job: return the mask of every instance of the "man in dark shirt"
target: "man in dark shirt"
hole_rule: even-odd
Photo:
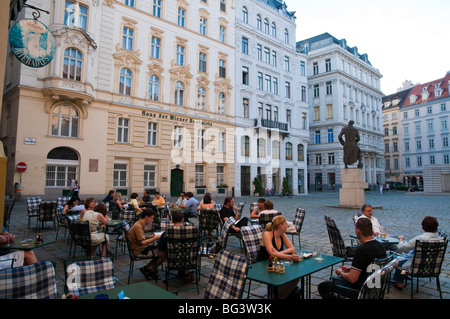
[[[360,289],[369,275],[367,269],[372,262],[377,258],[386,258],[386,252],[384,246],[379,242],[373,238],[372,225],[371,221],[367,218],[363,218],[357,220],[355,227],[355,233],[362,243],[356,250],[353,259],[351,266],[340,266],[335,272],[341,278],[337,279],[334,279],[334,283],[330,281],[323,282],[319,284],[318,289],[319,293],[323,299],[333,299],[333,292],[348,298],[357,298]],[[353,291],[346,289],[339,289],[339,286],[349,287],[357,291]]]
[[[220,217],[223,223],[224,223],[231,217],[232,217],[236,220],[235,224],[230,226],[229,231],[230,232],[235,233],[240,232],[240,227],[245,226],[247,226],[248,222],[248,218],[244,217],[239,220],[238,211],[236,207],[234,205],[234,199],[231,197],[226,197],[224,201],[224,203],[220,211],[219,210]]]

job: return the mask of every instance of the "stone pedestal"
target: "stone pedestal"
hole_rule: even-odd
[[[365,197],[364,190],[368,187],[368,183],[364,182],[364,170],[360,168],[347,168],[341,170],[342,182],[342,188],[339,189],[339,203],[341,207],[357,208],[361,208],[365,202]]]

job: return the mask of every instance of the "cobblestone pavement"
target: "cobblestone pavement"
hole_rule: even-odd
[[[365,197],[366,202],[374,206],[374,215],[386,229],[390,236],[404,235],[407,240],[422,232],[420,224],[424,216],[429,215],[437,217],[441,230],[450,233],[450,196],[440,195],[429,195],[418,193],[408,193],[397,191],[391,191],[382,195],[377,192],[366,192]],[[296,208],[300,207],[306,209],[306,214],[301,235],[302,249],[307,252],[314,248],[317,243],[323,244],[325,254],[332,254],[324,219],[324,215],[331,216],[335,221],[345,239],[354,232],[353,215],[357,210],[345,209],[330,207],[339,205],[339,193],[322,193],[320,194],[298,195],[289,199],[276,196],[266,197],[274,202],[274,208],[282,212],[288,220],[292,222]],[[69,246],[62,227],[59,232],[57,243],[34,250],[39,260],[51,260],[56,262],[56,269],[58,284],[58,293],[63,294],[64,273],[61,258],[69,256]],[[10,231],[18,236],[29,235],[34,233],[26,228],[27,220],[26,201],[23,196],[21,201],[17,201],[12,214]],[[420,283],[419,292],[414,294],[415,299],[439,299],[435,280],[421,279]],[[129,267],[129,256],[119,251],[115,263],[115,276],[123,283],[127,282]],[[449,251],[448,249],[440,278],[443,298],[450,299],[450,264]],[[330,275],[330,268],[312,274],[312,298],[320,299],[317,290],[317,285],[321,282],[328,279]],[[206,285],[213,266],[214,259],[202,258],[202,264],[200,285]],[[391,287],[385,297],[387,299],[410,299],[410,282],[408,286],[401,291]],[[251,299],[266,298],[267,290],[266,286],[252,283]],[[257,202],[257,197],[248,197],[235,198],[235,204],[242,200],[246,202],[243,212],[243,216],[249,216],[250,212],[249,207],[251,202]],[[144,281],[145,279],[138,269],[145,262],[136,262],[130,283]],[[200,289],[200,295],[194,290],[181,292],[180,296],[187,299],[203,299],[204,290]],[[193,284],[184,284],[181,280],[173,279],[169,285],[169,291],[194,286]],[[242,254],[237,238],[230,238],[227,249]],[[54,230],[42,230],[43,238],[54,236]],[[81,258],[85,255],[78,248],[76,256]],[[165,288],[161,279],[155,285]],[[111,248],[115,247],[114,237],[111,241]],[[217,203],[222,203],[223,198],[216,198]],[[174,197],[167,200],[174,202]],[[295,246],[299,245],[295,238]]]

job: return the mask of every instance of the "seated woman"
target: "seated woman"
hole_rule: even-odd
[[[257,219],[259,216],[260,212],[264,211],[264,205],[265,199],[261,197],[262,198],[259,198],[257,203],[258,205],[258,207],[254,210],[251,213],[250,217],[254,219]]]
[[[269,259],[271,257],[276,257],[280,259],[287,259],[295,261],[299,261],[299,256],[296,254],[295,249],[285,233],[287,228],[287,222],[285,217],[280,215],[273,218],[273,222],[268,223],[262,235],[262,240],[259,253],[258,251],[257,261],[261,261]],[[299,279],[295,279],[283,285],[278,288],[278,296],[281,300],[294,295],[298,291],[297,284]]]
[[[211,198],[211,194],[206,192],[201,203],[199,204],[198,209],[199,210],[206,209],[210,209],[215,208],[215,206],[214,202]]]
[[[71,197],[69,201],[65,204],[63,208],[62,215],[63,216],[67,215],[67,211],[70,211],[77,206],[78,206],[78,198],[72,197]]]
[[[95,251],[98,245],[102,244],[102,251],[101,256],[106,256],[108,243],[109,243],[109,236],[104,232],[99,231],[99,227],[105,227],[109,223],[108,218],[105,217],[107,213],[107,209],[105,204],[101,203],[95,206],[93,210],[87,210],[82,217],[82,221],[89,221],[89,227],[90,225],[92,248],[91,253],[91,257],[95,257]]]
[[[138,193],[132,193],[130,196],[130,200],[129,204],[133,205],[134,209],[137,211],[142,212],[142,209],[139,207],[138,202]]]

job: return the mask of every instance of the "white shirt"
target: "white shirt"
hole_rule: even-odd
[[[381,226],[376,218],[372,216],[370,219],[372,223],[372,225],[373,233],[377,233],[379,234],[381,230]],[[362,215],[357,219],[362,218],[368,218],[367,216],[363,215]]]

